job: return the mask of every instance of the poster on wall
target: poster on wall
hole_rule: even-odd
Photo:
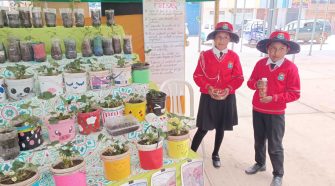
[[[151,79],[160,85],[165,80],[173,78],[185,80],[185,45],[184,41],[185,35],[185,0],[143,0],[143,12],[144,34],[145,51],[147,51],[145,55],[146,62],[150,63],[151,75]]]
[[[167,169],[163,169],[160,171],[153,174],[151,178],[151,186],[176,186],[176,169],[174,168],[169,168]]]
[[[123,186],[147,186],[148,184],[146,179],[140,179],[138,180],[134,180],[130,181],[127,183],[120,185]]]
[[[192,160],[182,164],[181,168],[182,186],[186,186],[190,185],[195,186],[204,186],[204,165],[202,160]]]

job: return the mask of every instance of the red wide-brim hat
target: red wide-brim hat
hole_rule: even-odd
[[[216,34],[216,33],[221,32],[225,32],[229,34],[231,39],[231,43],[232,42],[238,43],[239,41],[239,36],[235,33],[233,32],[233,28],[232,24],[231,24],[228,22],[218,22],[216,26],[214,31],[211,32],[207,37],[207,41],[210,40],[214,40],[214,38]]]
[[[258,42],[256,47],[260,52],[268,54],[267,49],[270,44],[274,42],[280,42],[288,46],[289,49],[287,54],[295,54],[300,52],[300,46],[298,43],[291,41],[290,40],[290,36],[288,32],[284,31],[275,31],[272,33],[271,34],[269,39],[264,39]]]

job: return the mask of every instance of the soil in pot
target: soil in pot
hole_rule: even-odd
[[[82,51],[82,56],[85,57],[91,57],[93,54],[91,46],[91,42],[89,38],[85,38],[82,43],[81,47]]]
[[[95,56],[102,56],[103,54],[102,42],[102,38],[99,36],[98,36],[94,38],[93,43],[93,52]]]
[[[44,12],[46,24],[47,27],[55,27],[56,25],[56,9],[52,8],[47,8],[49,9],[45,9]]]
[[[1,184],[9,185],[13,185],[20,184],[20,182],[22,182],[31,178],[35,176],[37,173],[33,171],[29,170],[22,170],[25,172],[21,172],[21,176],[23,174],[26,176],[24,177],[20,180],[19,180],[16,182],[14,182],[10,179],[6,179],[5,181],[1,182],[0,183]]]
[[[52,167],[55,169],[66,169],[63,162],[61,162],[59,163]],[[82,163],[84,160],[80,159],[74,159],[76,160],[72,160],[73,164],[72,168],[73,167],[76,166]]]
[[[71,9],[67,8],[64,8],[60,9],[60,10],[63,23],[63,26],[67,28],[73,27],[72,11]]]
[[[34,58],[35,61],[38,62],[45,62],[46,60],[46,55],[45,44],[43,43],[36,43],[38,44],[33,44]]]
[[[114,54],[113,43],[113,39],[111,38],[104,38],[103,41],[103,54],[106,55],[112,55]]]
[[[114,53],[116,54],[120,54],[122,51],[121,44],[121,40],[120,36],[113,36],[113,43]]]
[[[124,54],[132,54],[132,40],[131,38],[133,37],[129,36],[125,36],[123,39],[123,50]]]
[[[114,10],[112,9],[110,10],[105,10],[105,14],[107,21],[106,20],[107,26],[111,26],[115,24],[114,14]]]
[[[31,42],[20,42],[20,46],[21,52],[22,60],[26,62],[33,61],[34,59],[34,53],[33,49],[32,44]]]
[[[36,28],[42,28],[43,26],[42,12],[40,7],[34,7],[32,10],[32,18],[33,26]]]
[[[9,11],[8,7],[0,7],[1,12],[0,10],[1,15],[0,13],[1,18],[0,19],[2,22],[1,22],[2,24],[0,24],[1,29],[3,27],[6,26],[8,26],[8,22],[7,15],[8,9]],[[3,26],[1,27],[1,25]]]
[[[8,26],[11,28],[18,28],[20,27],[20,23],[19,12],[15,10],[11,10],[13,11],[9,11],[7,12],[8,22]]]
[[[19,40],[15,39],[11,39],[9,40],[8,49],[8,60],[11,62],[19,62],[21,59],[20,49],[19,44]]]
[[[60,40],[56,39],[52,41],[51,50],[51,55],[54,60],[61,60],[62,58],[62,51],[61,47]]]
[[[65,50],[65,55],[67,59],[75,59],[77,58],[76,45],[76,41],[72,39],[68,39],[70,40],[64,40]]]
[[[5,50],[4,46],[0,41],[0,63],[5,63],[6,59]],[[1,14],[0,16],[1,18]]]
[[[101,24],[101,17],[100,10],[98,9],[94,9],[92,10],[91,11],[91,16],[92,22],[92,26],[97,27],[99,27]]]
[[[84,10],[82,9],[74,9],[75,23],[76,27],[84,27],[85,23]]]
[[[32,27],[31,18],[30,12],[29,8],[25,7],[20,7],[19,11],[19,15],[21,22],[21,26],[25,28],[30,28]]]

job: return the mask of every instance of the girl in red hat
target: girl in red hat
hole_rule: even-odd
[[[300,79],[296,65],[289,60],[285,58],[285,54],[294,54],[300,52],[300,47],[297,43],[290,41],[290,37],[288,33],[283,31],[276,31],[271,34],[269,39],[261,40],[257,45],[257,49],[262,52],[268,54],[268,56],[258,61],[247,84],[250,89],[255,90],[252,103],[253,103],[253,122],[255,146],[255,159],[256,163],[244,171],[248,174],[253,174],[266,169],[265,163],[266,157],[266,140],[268,140],[268,151],[273,168],[273,178],[270,186],[281,186],[284,173],[284,166],[283,168],[284,156],[282,142],[285,130],[285,115],[286,103],[296,101],[300,96]]]
[[[213,166],[217,168],[221,166],[219,154],[219,150],[223,139],[225,130],[233,130],[233,126],[238,124],[236,101],[235,92],[241,85],[244,81],[243,74],[239,58],[237,54],[227,48],[229,42],[239,43],[239,38],[237,34],[233,33],[233,28],[231,24],[227,22],[221,22],[216,25],[215,30],[208,35],[207,40],[214,40],[214,47],[208,51],[201,52],[196,69],[193,75],[194,81],[200,88],[201,94],[197,119],[197,125],[198,129],[193,139],[191,147],[196,152],[203,138],[206,134],[208,130],[216,130],[214,149],[212,154]]]

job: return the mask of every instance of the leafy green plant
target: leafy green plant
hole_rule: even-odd
[[[185,120],[190,118],[184,116],[180,116],[172,113],[168,113],[167,115],[169,119],[168,121],[168,125],[169,125],[173,128],[168,131],[168,135],[173,136],[181,136],[189,133],[190,126],[189,126]]]
[[[144,97],[141,95],[132,93],[130,94],[130,98],[128,102],[129,103],[142,103],[144,101]]]
[[[163,139],[166,135],[162,130],[161,128],[158,128],[154,126],[151,125],[147,128],[146,128],[144,133],[140,134],[138,143],[142,145],[150,145],[158,143],[161,139],[162,137]]]
[[[106,70],[106,68],[104,64],[95,62],[91,64],[90,67],[91,71],[97,72],[98,71],[102,71]]]
[[[121,142],[123,141],[112,139],[107,138],[104,134],[99,134],[98,139],[99,142],[103,142],[106,143],[106,142],[110,143],[106,149],[102,154],[102,155],[107,156],[113,156],[122,154],[128,151],[129,149],[129,145],[128,147],[129,141]]]
[[[38,108],[38,106],[33,106],[31,101],[28,102],[20,105],[21,110],[22,109],[27,109],[25,110],[31,109],[31,114],[26,114],[28,113],[22,114],[21,114],[17,116],[12,119],[14,122],[16,127],[26,126],[30,126],[32,128],[38,127],[40,124],[40,119],[36,116],[33,115],[33,110],[36,108]]]
[[[40,74],[47,76],[52,76],[57,75],[61,73],[62,72],[58,69],[60,65],[53,60],[49,59],[49,62],[50,66],[44,65],[40,66],[37,70]]]
[[[83,68],[81,64],[85,62],[82,62],[81,58],[77,58],[79,59],[76,59],[68,64],[64,67],[65,71],[69,73],[78,73],[85,72],[84,67]]]
[[[118,67],[120,68],[124,68],[125,67],[127,63],[125,59],[126,58],[120,57],[117,56],[116,58],[118,59],[117,64]]]
[[[87,113],[92,112],[96,110],[96,105],[95,101],[92,100],[93,96],[89,96],[83,95],[77,100],[77,102],[81,102],[84,106],[83,107],[79,109],[82,113]]]
[[[150,89],[148,93],[151,98],[155,98],[162,97],[166,94],[165,93],[161,91],[153,89]]]
[[[0,171],[0,183],[3,184],[14,184],[19,183],[28,179],[32,177],[36,174],[37,174],[37,166],[31,163],[22,162],[17,160],[15,160],[12,165],[12,167],[10,170],[6,171]]]
[[[51,116],[48,120],[50,125],[51,124],[56,124],[60,121],[72,118],[75,114],[77,111],[75,107],[75,110],[70,112],[66,112],[66,110],[59,112],[50,112]],[[64,105],[64,107],[68,107],[72,102],[74,99],[75,98],[67,99],[63,98],[65,97],[60,96],[61,99]]]
[[[44,92],[42,92],[38,97],[38,99],[47,100],[49,100],[55,97],[57,95],[50,93],[52,92],[46,91]]]
[[[16,66],[8,66],[7,65],[6,70],[11,71],[14,75],[16,79],[25,79],[29,77],[30,76],[26,75],[26,70],[30,67],[28,66],[17,64],[14,65]]]
[[[75,166],[74,158],[78,156],[80,152],[73,147],[73,142],[69,142],[59,148],[57,150],[61,159],[61,163],[55,166],[55,168],[64,169],[70,168],[74,166]]]
[[[103,102],[99,102],[101,103],[99,105],[104,108],[115,108],[120,106],[123,105],[123,101],[121,97],[118,95],[113,98],[113,96],[111,95],[109,95],[105,97]]]

